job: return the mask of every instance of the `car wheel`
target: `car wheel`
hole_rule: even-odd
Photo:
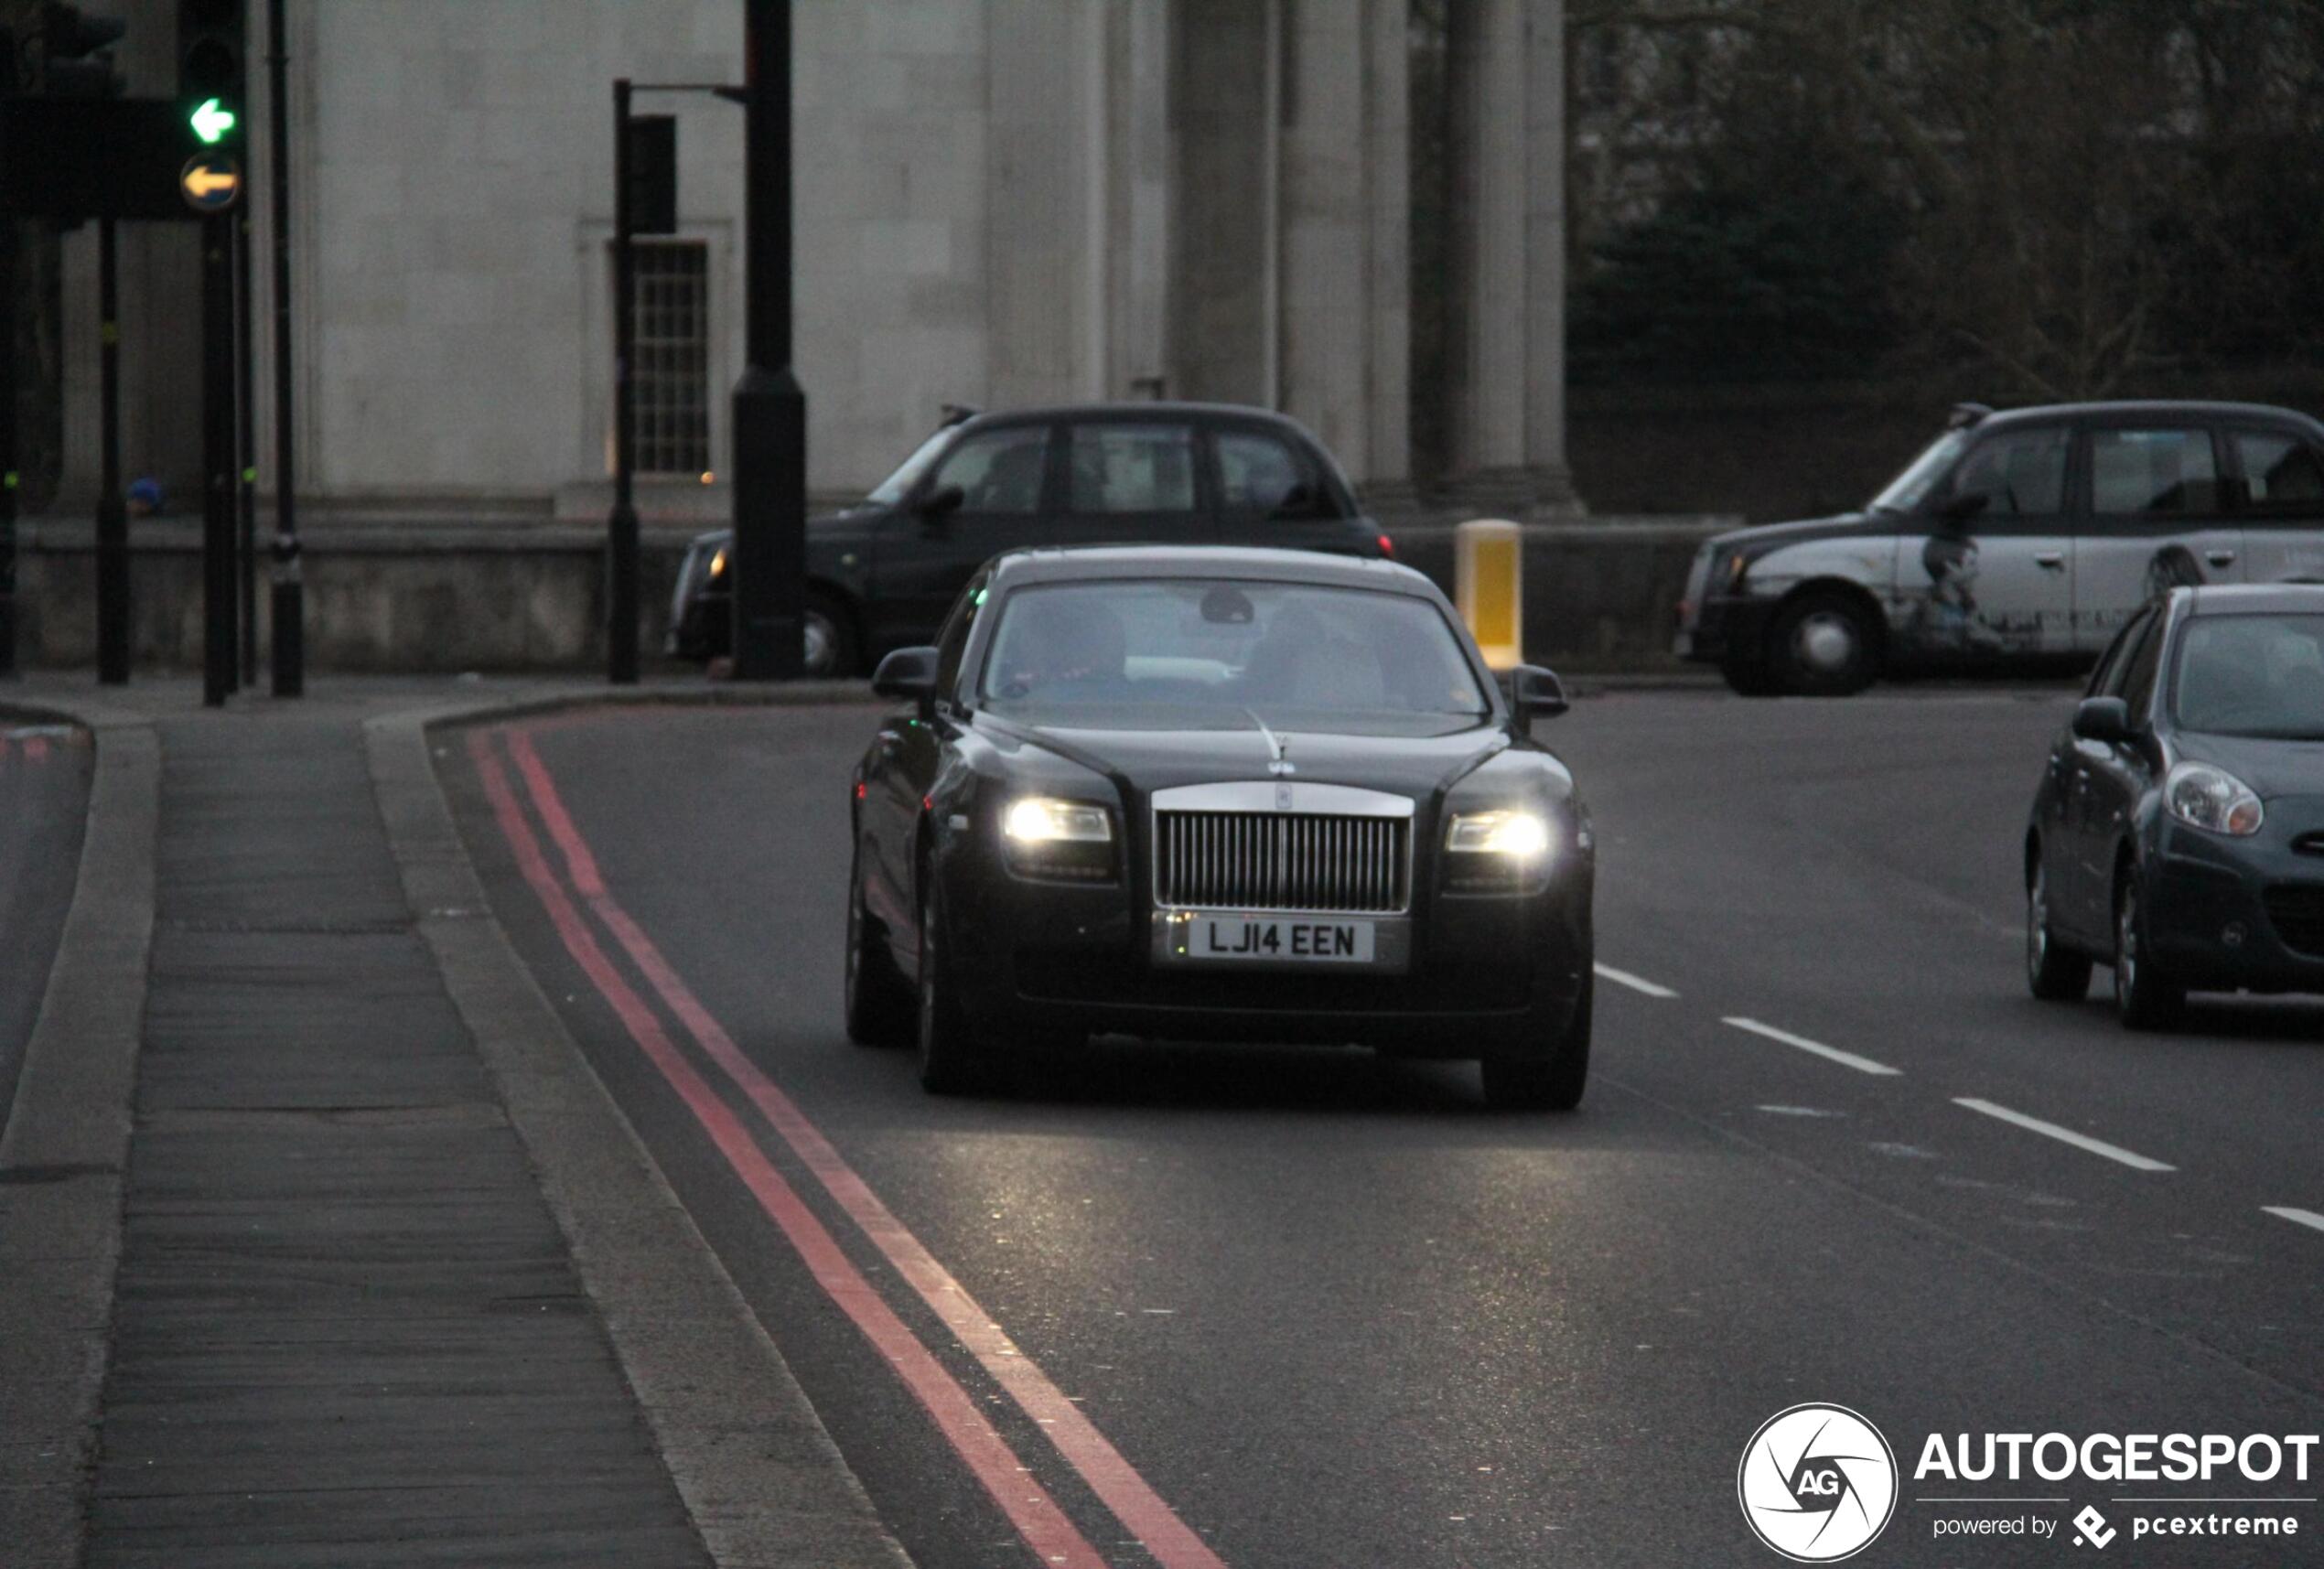
[[[2118,1016],[2126,1027],[2141,1030],[2164,1029],[2175,1022],[2183,1006],[2185,993],[2158,971],[2150,954],[2144,927],[2143,906],[2136,874],[2126,870],[2121,879],[2116,900],[2114,986]]]
[[[851,676],[859,672],[859,656],[851,616],[836,597],[822,590],[810,587],[805,596],[803,615],[804,640],[802,672],[810,677],[833,678]]]
[[[941,901],[931,875],[923,895],[920,914],[918,994],[918,1043],[920,1080],[924,1090],[934,1095],[952,1095],[973,1092],[985,1083],[987,1065],[976,1041],[955,983],[947,973],[945,922]]]
[[[851,864],[845,978],[845,1024],[850,1039],[863,1046],[894,1046],[911,1040],[916,1000],[911,988],[896,968],[884,936],[865,908],[858,865]]]
[[[2089,957],[2068,950],[2058,941],[2049,920],[2046,872],[2037,857],[2037,865],[2028,890],[2027,931],[2027,967],[2029,986],[2034,996],[2046,1001],[2078,1001],[2087,995],[2093,966]]]
[[[1838,696],[1860,692],[1877,677],[1878,664],[1877,632],[1863,606],[1848,596],[1834,592],[1809,592],[1786,604],[1779,612],[1769,628],[1766,667],[1776,690],[1802,695]]]
[[[1587,1081],[1592,1030],[1594,979],[1587,969],[1571,1018],[1554,1051],[1541,1057],[1490,1056],[1480,1061],[1480,1075],[1485,1103],[1500,1111],[1573,1110],[1582,1100]]]

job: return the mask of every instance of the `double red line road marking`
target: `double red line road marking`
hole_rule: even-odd
[[[706,1079],[602,947],[582,908],[594,916],[687,1036],[745,1098],[898,1274],[1053,1444],[1058,1452],[1163,1569],[1224,1569],[1223,1564],[890,1210],[792,1101],[746,1056],[612,894],[523,725],[470,732],[468,747],[492,811],[518,865],[572,958],[617,1015],[633,1043],[672,1087],[761,1209],[790,1241],[818,1284],[887,1361],[1035,1554],[1070,1569],[1104,1569],[1104,1562],[926,1343],[893,1311],[772,1161],[743,1120]],[[563,877],[545,854],[493,742],[500,737],[532,809],[564,863]]]

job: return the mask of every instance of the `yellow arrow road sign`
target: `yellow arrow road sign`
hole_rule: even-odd
[[[233,159],[205,155],[189,160],[181,173],[181,192],[188,204],[199,210],[212,211],[229,207],[237,199],[242,185],[242,172]]]

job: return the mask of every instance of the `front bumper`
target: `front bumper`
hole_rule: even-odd
[[[1717,596],[1681,607],[1681,624],[1673,646],[1677,656],[1697,663],[1724,664],[1733,658],[1757,658],[1764,645],[1766,629],[1774,603],[1740,596]]]
[[[944,868],[963,1003],[980,1031],[1004,1049],[1013,1038],[1118,1033],[1152,1038],[1363,1045],[1404,1055],[1469,1059],[1488,1055],[1546,1055],[1556,1049],[1590,970],[1590,867],[1565,867],[1541,894],[1422,897],[1382,953],[1400,949],[1401,962],[1358,969],[1331,965],[1268,969],[1157,962],[1157,913],[1141,907],[1145,892],[1120,885],[1095,887],[1030,881],[988,865]]]
[[[2266,823],[2251,840],[2233,840],[2172,822],[2162,827],[2146,867],[2146,935],[2152,960],[2173,982],[2191,989],[2324,993],[2324,855],[2296,851],[2292,842],[2324,830],[2324,801],[2269,801]]]

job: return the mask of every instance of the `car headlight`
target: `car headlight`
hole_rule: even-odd
[[[2233,836],[2248,836],[2256,833],[2264,822],[2264,807],[2256,793],[2236,777],[2209,764],[2183,760],[2173,768],[2165,779],[2164,794],[2170,814],[2193,826]]]
[[[1468,854],[1490,854],[1522,859],[1544,857],[1554,846],[1554,833],[1549,821],[1538,812],[1522,810],[1497,810],[1453,815],[1447,830],[1447,851]]]
[[[725,572],[727,560],[726,547],[721,546],[715,551],[710,562],[706,580],[715,580]]]
[[[1035,876],[1089,882],[1112,880],[1115,874],[1114,838],[1112,812],[1096,803],[1042,797],[1021,797],[1008,803],[1002,816],[1002,833],[1011,864],[1019,871]]]

